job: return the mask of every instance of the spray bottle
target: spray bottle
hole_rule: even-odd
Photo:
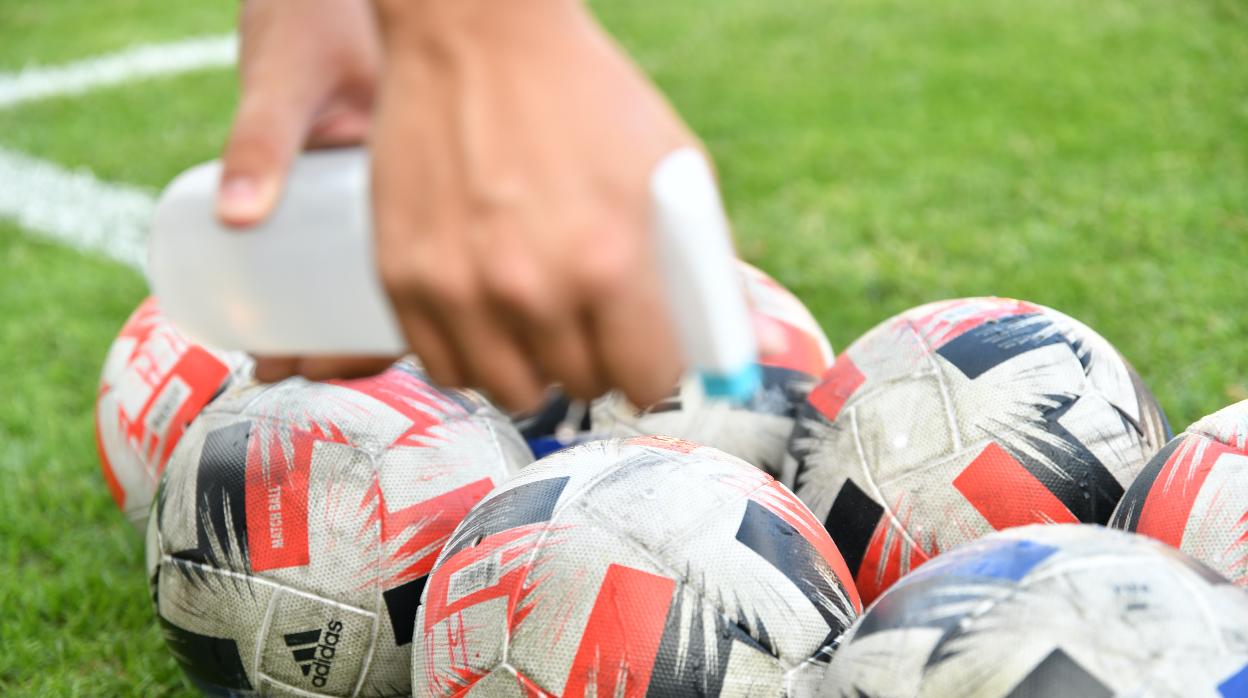
[[[157,206],[150,246],[149,281],[171,320],[190,336],[210,346],[272,356],[346,355],[369,356],[400,355],[408,350],[376,270],[369,204],[369,164],[366,150],[354,148],[304,154],[293,164],[282,199],[268,220],[244,233],[224,228],[215,217],[215,198],[222,165],[216,161],[194,167],[176,178],[164,191]],[[758,387],[757,347],[730,240],[728,225],[710,168],[699,151],[686,147],[662,159],[651,179],[655,229],[665,293],[688,366],[701,376],[707,395],[735,400],[747,400]]]

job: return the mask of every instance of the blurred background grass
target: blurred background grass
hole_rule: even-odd
[[[1248,6],[1237,0],[1131,0],[1019,2],[1008,0],[597,0],[597,12],[671,97],[716,156],[742,252],[802,296],[840,349],[887,315],[932,299],[979,294],[1005,294],[1051,305],[1090,324],[1118,346],[1155,390],[1177,429],[1229,402],[1248,398],[1248,285],[1240,279],[1248,246]],[[39,695],[170,695],[186,689],[150,618],[140,539],[115,512],[97,472],[90,417],[99,364],[116,329],[145,293],[141,277],[127,268],[39,242],[0,222],[0,552],[3,556],[0,693]],[[181,168],[216,155],[235,99],[229,71],[206,71],[0,110],[0,145],[156,190]],[[186,4],[141,0],[59,0],[53,4],[0,0],[0,70],[64,61],[140,43],[227,31],[238,5],[230,0]]]

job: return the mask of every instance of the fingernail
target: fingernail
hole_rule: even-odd
[[[250,176],[237,176],[226,179],[222,184],[219,193],[218,212],[222,219],[229,223],[252,223],[263,215],[263,202],[261,198],[261,188],[258,180]]]

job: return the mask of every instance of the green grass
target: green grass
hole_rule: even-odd
[[[814,310],[839,348],[894,312],[936,298],[984,294],[1019,296],[1065,310],[1102,332],[1140,369],[1180,427],[1233,399],[1247,398],[1248,355],[1240,349],[1248,324],[1243,311],[1248,288],[1236,278],[1248,246],[1248,35],[1248,9],[1236,3],[1117,0],[1092,4],[1068,0],[1041,3],[877,0],[812,3],[799,0],[734,2],[728,12],[713,0],[672,3],[601,3],[602,10],[663,84],[718,157],[743,252],[794,289]]]
[[[1248,252],[1248,11],[1239,0],[1122,0],[1021,3],[1011,0],[630,0],[595,3],[607,23],[656,77],[716,154],[743,252],[796,291],[811,306],[839,348],[891,313],[936,298],[996,292],[1046,303],[1084,320],[1114,342],[1153,387],[1178,428],[1231,401],[1248,398],[1248,288],[1239,271]],[[0,469],[0,544],[8,573],[0,582],[6,613],[0,619],[0,693],[100,695],[175,692],[183,686],[152,625],[143,581],[140,541],[115,512],[99,477],[91,439],[90,409],[99,364],[110,337],[144,292],[138,276],[125,269],[0,230]],[[218,70],[0,111],[0,145],[94,170],[103,177],[156,187],[187,165],[212,157],[222,141],[232,105],[232,76]],[[235,3],[203,5],[112,0],[0,3],[0,66],[53,62],[143,41],[221,30],[230,22]]]
[[[187,166],[215,157],[225,141],[235,97],[235,78],[231,71],[199,71],[171,78],[147,80],[96,91],[87,97],[64,97],[26,104],[0,113],[0,145],[72,166],[86,166],[99,178],[161,188]]]
[[[238,0],[201,0],[194,2],[171,2],[167,0],[53,0],[49,1],[3,0],[0,4],[0,69],[20,68],[26,65],[41,65],[88,57],[146,42],[179,40],[192,36],[225,32],[232,28],[238,8]]]
[[[167,693],[181,681],[151,620],[140,535],[120,518],[99,474],[92,434],[94,388],[102,357],[122,321],[145,294],[143,282],[127,269],[25,237],[8,224],[0,226],[0,356],[0,381],[4,385],[0,408],[0,539],[0,594],[4,611],[0,616],[0,694],[105,696]]]

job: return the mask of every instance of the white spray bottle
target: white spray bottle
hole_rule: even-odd
[[[345,355],[378,356],[402,354],[408,350],[375,269],[369,201],[369,166],[367,153],[360,148],[303,154],[292,167],[281,202],[267,221],[244,233],[224,228],[215,217],[215,198],[222,165],[215,161],[192,168],[175,179],[164,191],[157,207],[150,245],[149,279],[167,314],[185,333],[210,346],[272,356]],[[651,181],[659,255],[668,301],[688,365],[701,376],[708,396],[747,400],[758,386],[757,345],[730,241],[728,225],[711,171],[701,154],[692,148],[675,151],[658,165]]]

